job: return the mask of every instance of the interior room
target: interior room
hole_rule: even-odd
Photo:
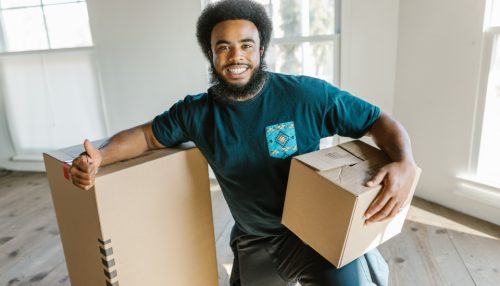
[[[389,285],[500,285],[500,29],[500,0],[254,0],[264,6],[273,23],[273,32],[266,56],[267,71],[316,77],[375,105],[401,123],[408,132],[415,162],[422,171],[401,232],[378,247],[389,267]],[[0,0],[0,286],[34,285],[38,286],[71,285],[43,154],[71,146],[82,146],[85,139],[95,141],[110,137],[120,131],[149,122],[187,96],[203,93],[211,86],[210,64],[197,43],[196,22],[205,6],[218,0],[149,1],[111,0]],[[228,285],[233,265],[233,255],[229,243],[234,221],[214,172],[209,170],[209,178],[218,285]],[[321,139],[321,149],[347,142],[353,139],[336,135]],[[373,144],[368,135],[361,140]]]

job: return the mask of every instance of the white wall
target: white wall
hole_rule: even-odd
[[[106,107],[109,126],[111,133],[149,121],[157,114],[167,109],[172,104],[190,93],[198,93],[206,89],[206,67],[195,37],[195,23],[201,11],[200,0],[169,1],[161,0],[139,1],[125,0],[87,0],[92,33],[97,55],[97,59]]]
[[[14,156],[14,150],[12,142],[8,128],[4,102],[2,92],[0,88],[0,168],[9,168],[8,164],[10,161],[10,157]]]
[[[481,59],[482,43],[482,27],[485,1],[471,0],[401,0],[400,5],[399,37],[394,109],[394,114],[408,130],[412,139],[416,160],[423,170],[417,193],[421,197],[493,222],[500,225],[500,206],[493,207],[491,201],[482,198],[480,194],[470,196],[472,190],[464,190],[456,176],[469,170],[472,140],[474,135],[473,125]],[[472,199],[465,197],[466,191]]]
[[[474,155],[472,146],[475,134],[473,123],[476,118],[476,103],[481,101],[478,84],[482,49],[482,29],[485,0],[375,0],[371,1],[354,0],[342,2],[341,83],[341,87],[379,106],[396,117],[409,130],[417,163],[422,167],[423,172],[417,191],[418,196],[495,223],[500,224],[499,190],[489,189],[477,184],[470,184],[474,187],[465,187],[457,176],[472,171]]]
[[[394,85],[396,66],[396,58],[398,34],[398,16],[399,0],[343,0],[342,4],[341,27],[341,87],[353,94],[377,105],[392,115],[394,98]]]

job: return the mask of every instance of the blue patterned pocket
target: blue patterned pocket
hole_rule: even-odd
[[[269,153],[271,157],[283,159],[288,157],[297,151],[297,145],[295,129],[293,120],[289,122],[281,123],[273,125],[266,127],[266,136]]]

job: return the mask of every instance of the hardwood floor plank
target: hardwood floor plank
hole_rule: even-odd
[[[2,220],[14,217],[25,211],[30,209],[31,206],[44,197],[47,198],[48,184],[46,177],[42,176],[38,173],[26,173],[22,176],[15,176],[14,181],[10,183],[4,184],[7,178],[0,178],[0,217]],[[11,207],[16,205],[16,208]]]
[[[495,239],[472,235],[466,233],[453,231],[449,231],[451,239],[474,281],[476,285],[481,286],[500,285],[500,241]]]
[[[379,249],[389,265],[390,271],[390,285],[418,286],[423,285],[459,285],[464,286],[471,285],[475,285],[465,266],[455,248],[451,242],[446,229],[436,227],[409,221],[407,221],[401,234],[395,237],[379,247]]]
[[[42,280],[40,282],[37,286],[71,286],[68,274],[67,273],[67,269],[65,261],[63,256],[62,255],[62,249],[60,253],[61,255],[61,262],[55,265],[54,269]]]
[[[217,259],[219,280],[219,285],[229,285],[229,278],[232,267],[233,258],[233,254],[229,245],[230,235],[234,221],[231,219],[227,224],[225,229],[221,236],[216,242]]]
[[[220,189],[212,188],[211,191],[212,208],[214,227],[215,240],[217,241],[225,230],[226,226],[231,219],[231,215],[229,209]]]
[[[408,220],[410,220],[438,227],[442,227],[448,229],[473,235],[497,239],[500,239],[500,226],[476,218],[450,209],[424,200],[420,198],[415,197],[412,202],[413,209],[408,215]]]
[[[29,283],[29,285],[51,285],[44,282],[45,277],[55,269],[57,265],[64,262],[64,259],[61,242],[58,235],[52,235],[42,234],[36,239],[30,238],[30,242],[24,245],[19,248],[19,255],[13,257],[3,265],[1,270],[0,285],[9,285],[9,283],[15,285],[25,283]]]

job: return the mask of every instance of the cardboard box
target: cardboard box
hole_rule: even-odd
[[[292,159],[282,222],[287,227],[306,243],[337,267],[340,268],[399,233],[400,233],[420,174],[420,169],[411,187],[410,197],[405,203],[401,212],[393,219],[375,223],[368,225],[364,225],[363,215],[381,188],[381,186],[368,188],[364,185],[380,167],[390,162],[388,157],[379,149],[357,140],[329,148],[298,156]]]
[[[126,286],[149,285],[153,286],[176,285],[217,285],[218,281],[214,235],[207,163],[197,148],[164,149],[147,153],[137,158],[117,163],[101,168],[96,178],[95,185],[91,190],[85,191],[74,186],[69,179],[68,169],[72,159],[84,150],[79,146],[43,154],[51,190],[69,275],[72,286],[98,286],[115,285]]]

